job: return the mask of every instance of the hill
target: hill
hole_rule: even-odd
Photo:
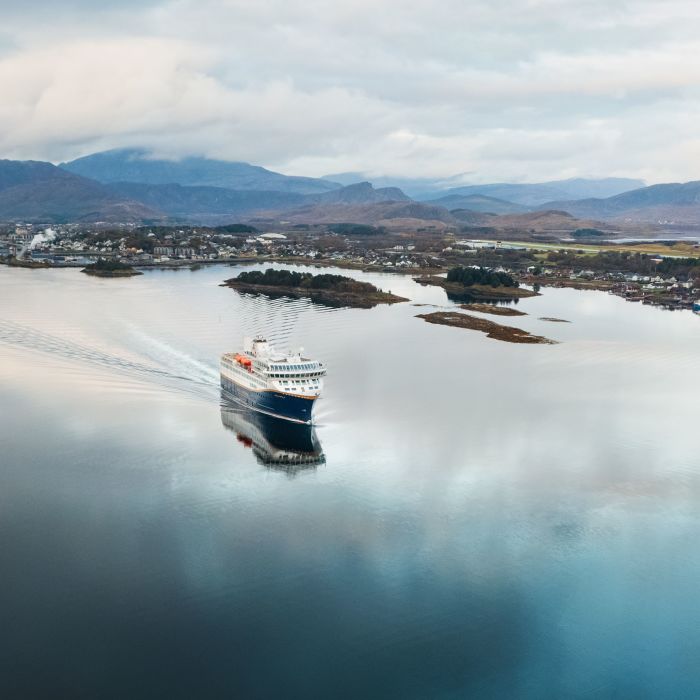
[[[446,207],[450,210],[467,210],[482,213],[504,214],[519,213],[530,211],[529,207],[500,199],[479,194],[465,195],[454,194],[441,197],[433,200],[429,200],[430,203]]]
[[[324,180],[339,183],[344,186],[355,184],[365,181],[370,181],[376,187],[383,188],[392,187],[399,188],[411,198],[425,200],[434,198],[444,195],[446,191],[464,183],[464,175],[459,175],[447,178],[418,178],[383,176],[376,176],[358,172],[346,172],[324,176]]]
[[[479,227],[490,226],[493,221],[498,221],[499,216],[495,214],[486,212],[479,212],[469,209],[451,209],[450,214],[454,217],[456,221],[467,226]]]
[[[565,210],[576,216],[600,218],[606,220],[626,221],[632,223],[674,223],[688,225],[700,225],[700,180],[684,183],[671,183],[648,186],[607,198],[593,198],[575,201],[560,201],[548,203],[546,206]]]
[[[540,232],[563,233],[572,232],[578,229],[593,228],[611,229],[597,221],[576,218],[567,212],[555,210],[544,210],[514,215],[503,215],[491,220],[493,226],[495,221],[498,226],[508,229],[520,229],[533,232]]]
[[[233,190],[225,188],[201,186],[184,186],[176,184],[158,185],[125,182],[106,185],[109,190],[119,196],[138,201],[150,208],[161,211],[171,217],[186,220],[195,220],[199,222],[215,221],[222,217],[229,221],[233,217],[243,217],[260,210],[270,209],[283,210],[304,204],[307,198],[303,195],[289,192],[245,190]]]
[[[297,224],[304,223],[353,223],[380,226],[390,229],[402,228],[409,229],[423,228],[429,226],[440,228],[455,224],[455,220],[446,208],[417,202],[380,201],[375,203],[354,203],[312,204],[284,212],[282,216],[285,222]],[[260,218],[279,220],[279,212],[265,212],[260,214]]]
[[[243,162],[232,162],[196,157],[190,157],[179,160],[166,160],[153,158],[145,149],[119,149],[89,155],[60,165],[64,170],[104,183],[131,182],[150,184],[177,184],[185,186],[207,186],[240,190],[275,191],[302,194],[310,194],[326,192],[339,188],[339,184],[320,179],[288,176]]]
[[[483,195],[530,207],[534,207],[559,200],[571,200],[595,197],[608,197],[643,186],[643,181],[623,178],[614,178],[592,179],[577,178],[573,179],[529,184],[499,183],[462,186],[447,190],[444,195],[459,195],[463,196],[478,195]],[[419,197],[419,199],[435,200],[435,193],[427,197]]]
[[[599,229],[613,233],[615,228],[598,221],[577,218],[565,211],[545,210],[518,214],[496,215],[472,212],[467,210],[456,210],[451,213],[457,220],[465,225],[464,232],[468,232],[470,227],[477,229],[487,229],[494,234],[505,237],[518,238],[532,234],[545,234],[553,236],[569,235],[579,229]]]
[[[318,195],[311,195],[306,197],[307,202],[312,202],[320,204],[333,204],[337,203],[350,204],[368,204],[393,201],[402,201],[406,202],[413,201],[400,189],[395,187],[375,188],[370,182],[362,182],[349,185],[333,191]]]
[[[120,222],[155,220],[163,218],[161,213],[128,198],[112,192],[101,184],[65,171],[49,163],[34,161],[15,161],[1,160],[0,165],[0,220],[55,223],[84,221],[89,222],[99,221]]]

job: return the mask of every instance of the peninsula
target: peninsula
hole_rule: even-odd
[[[244,293],[261,294],[270,297],[306,298],[321,305],[337,307],[372,308],[379,304],[391,304],[408,300],[402,297],[381,290],[369,283],[355,280],[341,275],[327,274],[316,275],[286,270],[278,270],[270,268],[264,272],[258,271],[243,272],[237,277],[226,280],[223,285]]]

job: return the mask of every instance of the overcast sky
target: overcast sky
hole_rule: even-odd
[[[253,162],[292,174],[317,175],[342,172],[437,177],[465,173],[467,181],[534,181],[574,176],[632,175],[652,182],[700,179],[700,2],[691,0],[325,0],[0,0],[0,156],[10,158],[69,159],[101,149],[142,145],[166,156],[198,155]]]

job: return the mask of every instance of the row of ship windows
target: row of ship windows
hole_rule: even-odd
[[[314,364],[294,365],[288,365],[280,366],[279,369],[290,370],[294,370],[298,371],[303,370],[315,369],[319,366],[315,362]]]
[[[272,366],[276,369],[283,370],[287,372],[292,371],[306,371],[312,369],[318,369],[318,364],[309,364],[305,365],[294,365],[276,366]],[[238,364],[224,358],[223,362],[225,366],[237,368]],[[321,373],[315,373],[308,376],[317,376]],[[260,363],[256,361],[255,365],[260,367]]]
[[[254,381],[260,381],[253,375],[248,371],[236,365],[228,365],[230,369],[236,370],[250,379]],[[288,374],[284,374],[274,373],[267,376],[278,379],[282,378],[286,378],[297,379],[294,375]],[[301,376],[304,378],[310,378],[323,376],[321,372],[316,373],[310,373]]]
[[[299,382],[298,384],[292,381],[283,380],[278,383],[283,386],[284,389],[299,390],[313,390],[318,389],[318,383],[316,382]]]
[[[289,374],[284,374],[274,373],[269,375],[270,377],[275,378],[289,377],[291,375]],[[317,377],[322,376],[322,372],[317,372],[315,373],[309,373],[305,375],[301,376],[308,377]]]

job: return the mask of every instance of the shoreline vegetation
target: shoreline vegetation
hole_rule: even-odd
[[[127,264],[112,260],[106,260],[101,258],[94,263],[91,263],[80,271],[92,276],[113,278],[111,277],[129,277],[144,274]]]
[[[558,342],[541,336],[532,335],[528,332],[518,328],[499,324],[493,321],[457,312],[433,312],[426,314],[420,314],[415,317],[420,318],[429,323],[479,331],[485,333],[487,337],[506,342],[522,344],[545,344],[552,345]]]
[[[289,297],[298,299],[305,298],[322,305],[335,307],[372,308],[379,304],[391,304],[408,301],[408,299],[381,290],[371,284],[340,275],[303,273],[269,268],[265,272],[257,271],[243,272],[237,277],[226,280],[222,285],[229,287],[243,293],[261,294],[272,298]]]

